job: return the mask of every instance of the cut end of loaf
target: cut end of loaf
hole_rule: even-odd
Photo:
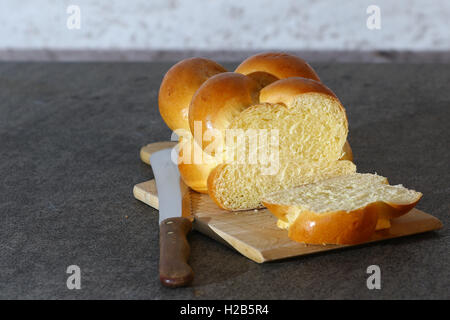
[[[343,147],[346,141],[348,129],[345,111],[338,100],[328,95],[314,92],[300,95],[294,98],[291,104],[287,105],[281,104],[263,104],[252,106],[243,111],[230,125],[229,129],[240,129],[244,130],[255,129],[278,130],[279,140],[279,154],[280,162],[295,159],[299,161],[334,161],[340,159],[343,155]]]

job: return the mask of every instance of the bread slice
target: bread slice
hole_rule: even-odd
[[[369,240],[375,230],[379,218],[386,219],[396,218],[410,211],[422,197],[422,193],[407,189],[400,185],[389,185],[386,178],[375,174],[365,174],[356,173],[324,180],[316,183],[300,186],[287,191],[274,193],[266,196],[262,202],[271,212],[282,221],[288,224],[288,234],[291,239],[300,242],[314,244],[352,244],[359,243]],[[283,222],[278,224],[283,227]]]
[[[356,172],[356,166],[351,162],[347,160],[341,160],[332,162],[307,162],[305,163],[285,161],[281,164],[277,174],[273,175],[263,174],[261,165],[237,164],[222,164],[213,169],[208,178],[208,192],[210,196],[221,208],[234,211],[254,209],[263,207],[261,201],[267,194],[305,184],[341,175],[350,174]]]

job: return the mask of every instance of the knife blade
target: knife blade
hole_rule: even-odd
[[[163,285],[170,287],[178,287],[188,285],[193,279],[193,271],[188,262],[190,252],[190,248],[186,236],[192,228],[192,224],[193,218],[191,213],[190,200],[190,192],[188,188],[181,179],[178,168],[171,158],[172,149],[165,149],[154,153],[150,156],[150,161],[155,178],[158,195],[159,207],[160,244],[160,253],[159,270],[160,280]]]

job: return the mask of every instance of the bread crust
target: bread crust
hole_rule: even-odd
[[[272,83],[261,90],[260,95],[260,102],[273,103],[273,104],[282,103],[289,107],[293,104],[293,99],[300,94],[315,92],[325,94],[331,96],[339,101],[333,91],[320,82],[314,80],[298,77],[292,77],[294,78],[283,79]]]
[[[268,73],[259,71],[255,71],[257,72],[253,72],[246,75],[257,82],[258,82],[259,85],[261,89],[274,82],[280,79]]]
[[[275,216],[280,220],[284,222],[288,223],[287,215],[292,211],[294,210],[294,207],[288,205],[274,204],[267,202],[262,201],[263,205]]]
[[[301,77],[320,81],[320,79],[312,67],[304,60],[296,56],[290,54],[279,52],[267,52],[254,55],[246,59],[236,68],[235,72],[241,73],[247,75],[256,72],[264,72],[273,76],[279,79],[282,79],[292,77]]]
[[[375,231],[376,226],[378,219],[378,215],[376,209],[377,203],[367,205],[365,208],[358,209],[350,212],[340,211],[319,214],[309,211],[300,213],[296,220],[289,226],[288,233],[289,238],[295,241],[311,244],[354,244],[363,242],[368,240]]]
[[[353,162],[354,158],[353,159],[353,154],[352,150],[348,141],[346,141],[343,147],[343,150],[342,150],[344,154],[339,160],[348,160]]]
[[[380,210],[379,214],[380,218],[387,219],[391,220],[399,217],[407,213],[412,209],[415,207],[422,197],[422,195],[420,192],[420,196],[413,202],[408,204],[384,203],[384,202],[379,205],[384,208],[380,209]]]
[[[187,186],[188,186],[192,189],[197,192],[207,194],[208,192],[207,184],[205,183],[210,172],[214,169],[215,165],[197,164],[186,164],[180,163],[178,166],[181,177]]]
[[[203,83],[194,95],[189,108],[189,119],[190,129],[199,146],[204,150],[208,147],[210,141],[203,141],[203,136],[208,129],[215,129],[221,132],[227,129],[232,120],[242,111],[248,107],[259,102],[259,98],[260,84],[249,77],[238,73],[227,72],[213,76]],[[194,121],[201,121],[202,135],[195,135],[194,128]]]
[[[189,164],[183,161],[179,161],[178,168],[182,179],[188,187],[200,193],[208,193],[207,180],[210,173],[217,165],[217,161],[203,152],[200,148],[191,137],[190,141],[188,141],[186,147],[191,148],[191,158]],[[201,153],[203,159],[208,160],[201,163],[194,163],[194,153]],[[183,159],[183,150],[180,150],[179,157],[180,160]],[[180,146],[184,143],[180,136]]]
[[[221,73],[228,71],[219,64],[211,60],[197,57],[183,60],[171,67],[165,75],[160,86],[158,98],[159,111],[164,121],[171,130],[181,129],[189,130],[189,123],[188,119],[189,105],[194,94],[201,85],[205,81],[212,76]]]
[[[421,194],[414,202],[406,204],[398,204],[388,203],[380,201],[371,203],[364,207],[353,210],[349,212],[345,211],[337,211],[322,213],[317,213],[306,210],[297,214],[297,218],[290,224],[288,231],[288,236],[294,241],[311,244],[356,244],[368,241],[376,229],[378,220],[382,219],[398,217],[410,211],[417,203],[421,199]],[[263,201],[263,203],[270,211],[273,214],[281,220],[286,222],[286,215],[291,211],[300,210],[292,206],[280,205]]]

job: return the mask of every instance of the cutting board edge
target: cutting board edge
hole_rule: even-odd
[[[148,144],[140,148],[140,157],[141,161],[149,165],[150,165],[150,158],[151,154],[157,151],[167,148],[172,148],[179,142],[175,141],[163,141],[161,142],[157,142]]]

